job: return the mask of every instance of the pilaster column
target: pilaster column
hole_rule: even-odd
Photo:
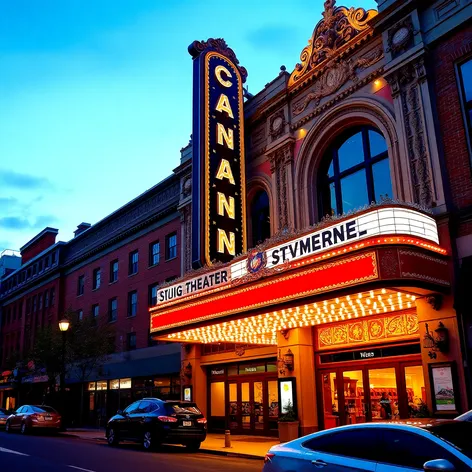
[[[292,372],[284,368],[279,359],[279,378],[290,377],[295,377],[296,381],[297,410],[300,423],[300,435],[305,435],[317,431],[318,427],[317,397],[315,371],[313,337],[313,331],[311,327],[290,329],[285,336],[279,332],[277,336],[279,358],[283,360],[283,356],[290,349],[294,357],[294,364]],[[281,406],[279,398],[279,408],[283,407]]]
[[[276,231],[286,228],[295,228],[294,207],[293,180],[293,160],[294,138],[289,138],[268,153],[268,158],[270,165],[272,176],[272,185],[275,190],[276,198],[276,221],[274,225]]]
[[[192,400],[195,401],[205,417],[208,417],[207,406],[207,402],[208,398],[207,393],[207,376],[206,369],[201,366],[201,344],[182,344],[182,352],[181,357],[182,361],[181,374],[181,397],[184,398],[184,389],[187,385],[192,387]]]

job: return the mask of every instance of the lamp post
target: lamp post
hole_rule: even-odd
[[[62,344],[61,361],[60,384],[61,409],[62,422],[62,426],[64,425],[65,401],[64,395],[65,387],[65,361],[66,339],[66,335],[69,328],[70,324],[67,318],[64,318],[59,321],[59,328],[62,334]]]

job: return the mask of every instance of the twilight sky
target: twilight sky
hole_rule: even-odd
[[[169,175],[179,162],[181,148],[187,144],[191,133],[192,81],[192,60],[186,49],[193,40],[223,36],[247,71],[249,92],[255,94],[276,76],[283,63],[291,73],[323,12],[323,0],[241,0],[230,2],[211,0],[2,0],[0,4],[0,249],[18,249],[47,225],[60,230],[58,240],[69,240],[78,224],[83,221],[93,224]],[[376,0],[339,1],[337,5],[376,8]]]

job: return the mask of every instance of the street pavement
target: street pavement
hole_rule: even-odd
[[[163,446],[159,452],[148,452],[141,450],[140,445],[126,444],[113,448],[102,442],[60,437],[37,435],[29,435],[25,436],[15,433],[8,434],[0,430],[0,471],[5,472],[72,472],[76,471],[89,472],[136,472],[158,470],[162,472],[196,472],[200,471],[211,472],[222,471],[229,472],[238,471],[253,472],[262,470],[262,460],[255,460],[214,455],[202,453],[188,453],[184,448],[168,446]]]

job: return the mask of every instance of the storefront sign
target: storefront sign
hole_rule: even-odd
[[[434,400],[436,411],[441,411],[446,412],[457,411],[457,407],[456,403],[452,365],[430,365],[433,388]]]
[[[288,263],[307,259],[327,251],[347,245],[351,245],[368,238],[376,237],[383,238],[398,235],[409,235],[413,237],[418,237],[438,244],[438,235],[436,223],[433,218],[418,211],[400,207],[386,207],[365,212],[356,217],[345,220],[326,228],[313,231],[304,235],[268,249],[262,253],[252,251],[246,258],[233,263],[223,269],[219,269],[196,278],[171,285],[158,292],[158,305],[170,305],[197,294],[204,294],[205,291],[223,289],[249,274],[253,274],[264,268],[273,269]]]
[[[192,263],[194,268],[210,265],[215,261],[228,262],[236,255],[246,251],[244,130],[243,93],[242,84],[245,79],[246,71],[239,66],[233,51],[229,49],[224,41],[211,39],[206,42],[193,42],[188,49],[194,60],[193,124],[192,189]]]
[[[282,379],[282,377],[279,381],[280,412],[282,415],[287,413],[291,410],[296,414],[297,408],[296,391],[295,384],[296,380],[293,378],[288,378]]]
[[[36,383],[47,382],[49,378],[48,377],[47,375],[44,375],[40,376],[27,376],[23,377],[22,382],[23,383]]]
[[[220,376],[225,374],[225,369],[223,368],[214,368],[210,369],[210,375],[213,376]]]
[[[157,303],[165,303],[175,299],[183,297],[190,294],[193,294],[224,285],[228,283],[230,279],[230,268],[226,268],[176,284],[158,290],[157,295]]]
[[[192,390],[191,386],[184,388],[184,401],[192,401]]]

